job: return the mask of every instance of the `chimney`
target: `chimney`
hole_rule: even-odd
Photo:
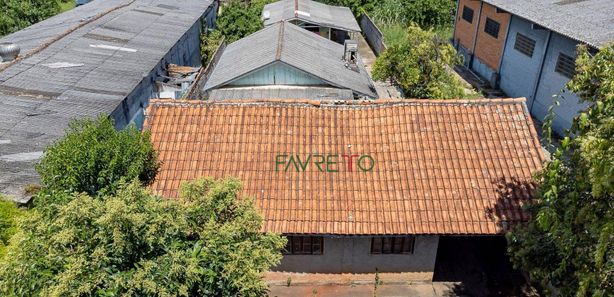
[[[344,41],[344,54],[343,59],[347,67],[355,71],[358,71],[357,61],[358,57],[358,43],[354,40],[348,40],[350,39]]]

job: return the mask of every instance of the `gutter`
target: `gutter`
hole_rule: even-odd
[[[477,20],[477,24],[474,35],[473,41],[473,45],[471,51],[471,58],[468,67],[470,69],[472,69],[473,63],[475,56],[475,51],[477,43],[477,39],[479,31],[482,10],[484,2],[482,0],[480,3],[480,8],[478,14]]]
[[[539,82],[541,79],[545,62],[545,61],[550,43],[553,30],[548,30],[548,34],[542,55],[542,59],[541,60],[539,69],[538,74],[534,83],[532,95],[531,100],[531,105],[529,108],[530,113],[532,113],[532,109],[534,105],[535,99],[536,101],[536,96],[539,86]]]

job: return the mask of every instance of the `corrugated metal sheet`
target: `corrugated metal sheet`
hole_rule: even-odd
[[[594,47],[600,48],[609,42],[614,41],[614,1],[610,0],[591,0],[577,1],[555,0],[536,1],[532,0],[483,0],[488,3],[540,25],[568,37],[588,44]]]
[[[31,55],[0,71],[0,193],[20,194],[18,186],[37,181],[33,166],[35,160],[28,157],[38,155],[46,146],[62,135],[71,117],[92,117],[101,113],[108,114],[117,109],[126,97],[136,89],[146,89],[144,81],[177,43],[185,39],[185,35],[196,23],[212,2],[199,0],[173,1],[174,9],[160,7],[167,1],[159,0],[105,0],[92,2],[56,16],[15,33],[1,38],[0,42],[14,42],[22,46],[22,56],[37,48]],[[21,153],[29,153],[25,158],[7,158]],[[131,101],[126,104],[140,104]],[[39,49],[49,42],[47,47]]]
[[[350,9],[346,7],[333,6],[309,0],[284,0],[265,5],[263,10],[263,14],[268,11],[270,17],[264,20],[264,25],[268,26],[280,21],[299,20],[325,27],[328,27],[353,32],[360,32],[361,29]]]
[[[359,59],[358,72],[347,68],[342,58],[344,49],[343,45],[341,45],[289,23],[281,22],[265,28],[249,36],[228,45],[204,87],[205,91],[226,85],[232,81],[242,77],[249,73],[260,70],[273,63],[280,62],[321,79],[331,86],[353,90],[357,96],[377,97],[369,75]]]
[[[208,100],[225,100],[248,99],[298,99],[321,100],[353,100],[354,98],[351,90],[345,89],[330,88],[310,87],[287,87],[283,86],[279,87],[246,87],[228,88],[214,89],[209,96]]]

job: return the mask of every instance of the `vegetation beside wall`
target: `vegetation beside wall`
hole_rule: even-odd
[[[614,296],[614,109],[614,44],[610,44],[593,57],[585,47],[580,48],[576,64],[577,75],[568,83],[567,88],[579,96],[583,102],[589,103],[590,107],[575,118],[571,129],[538,177],[537,199],[528,208],[531,219],[527,225],[519,226],[507,235],[510,255],[515,266],[528,272],[532,280],[541,284],[543,288],[555,287],[562,296]],[[546,121],[544,130],[547,135],[552,133],[551,122]]]
[[[406,97],[413,98],[438,99],[460,98],[464,97],[464,90],[459,80],[455,77],[450,69],[461,62],[460,56],[456,52],[452,45],[438,37],[434,32],[420,29],[417,25],[410,25],[402,41],[388,46],[387,50],[378,57],[373,67],[373,78],[377,80],[389,81],[402,89]]]

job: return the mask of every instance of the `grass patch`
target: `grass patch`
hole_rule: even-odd
[[[402,25],[397,23],[398,24],[379,24],[377,25],[384,37],[384,43],[388,46],[392,46],[399,43],[404,42],[407,34],[407,26]],[[445,27],[431,29],[436,35],[445,40],[452,40],[454,28],[451,26],[447,26]]]
[[[407,28],[399,24],[390,24],[388,25],[382,25],[378,26],[382,33],[384,37],[384,42],[388,47],[404,42],[407,34]]]
[[[61,9],[60,12],[60,13],[63,12],[73,9],[75,7],[76,3],[74,0],[70,0],[66,2],[61,0],[57,2],[59,3]]]

